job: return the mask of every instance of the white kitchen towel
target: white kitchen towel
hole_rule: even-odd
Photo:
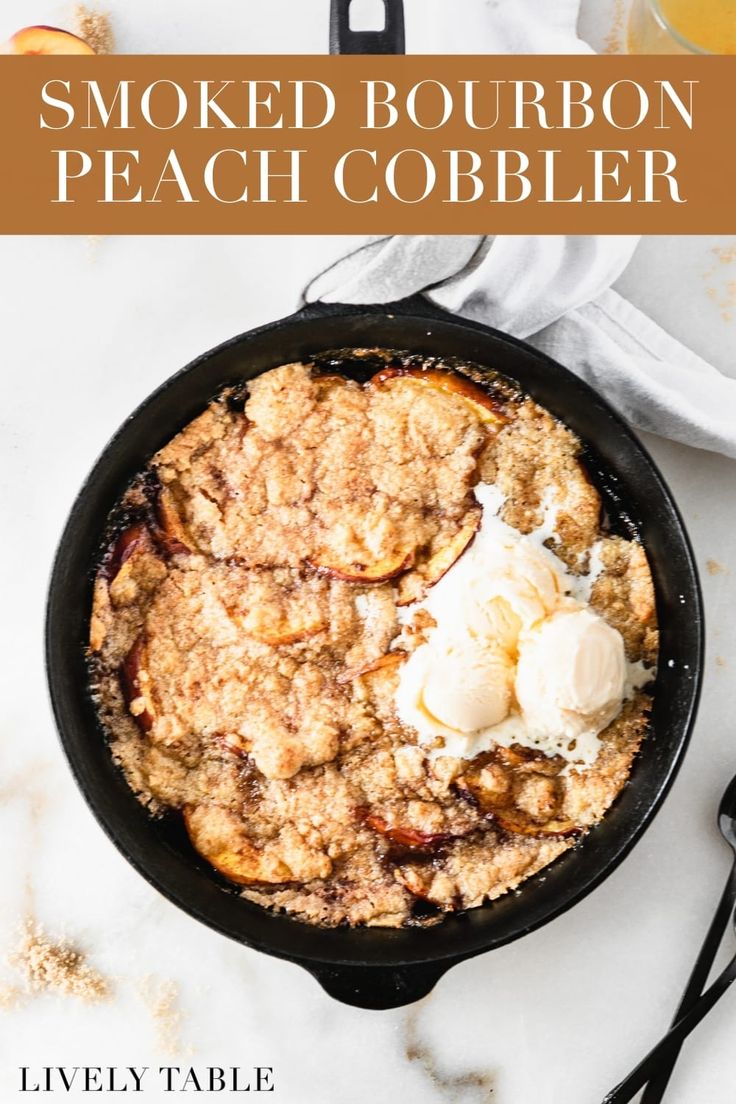
[[[665,332],[610,288],[629,262],[639,239],[619,236],[516,236],[510,237],[396,236],[322,240],[322,270],[305,289],[304,300],[366,304],[394,301],[419,292],[443,308],[525,338],[595,386],[635,426],[701,448],[715,450],[736,458],[736,380],[727,378]],[[423,19],[430,21],[446,52],[529,53],[570,53],[593,52],[576,34],[580,0],[455,0],[421,0]],[[408,46],[412,45],[412,18],[417,0],[406,0]]]
[[[736,459],[736,380],[726,377],[672,337],[609,287],[626,267],[638,240],[631,237],[529,236],[465,237],[439,236],[392,237],[342,240],[335,244],[341,255],[328,261],[326,269],[307,286],[305,300],[368,304],[394,301],[421,292],[440,307],[524,338],[562,363],[599,390],[632,425],[693,446],[718,451]]]

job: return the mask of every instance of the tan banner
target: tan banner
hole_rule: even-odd
[[[207,233],[736,233],[736,143],[733,139],[736,104],[736,58],[674,57],[521,57],[120,56],[114,57],[0,57],[0,132],[3,152],[0,179],[0,233],[198,234]]]

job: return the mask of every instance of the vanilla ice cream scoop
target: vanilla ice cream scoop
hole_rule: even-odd
[[[433,753],[472,757],[490,746],[518,743],[587,766],[594,761],[600,748],[599,734],[619,713],[625,693],[628,668],[621,635],[579,598],[579,580],[545,544],[549,532],[524,535],[498,518],[499,498],[494,487],[481,484],[474,491],[484,510],[481,527],[473,543],[428,593],[421,607],[430,614],[435,625],[401,668],[395,706],[401,721],[414,728]]]
[[[477,647],[468,639],[441,638],[426,646],[429,656],[423,693],[423,700],[426,711],[446,727],[465,734],[499,724],[509,714],[515,669],[514,664],[503,649],[491,646]]]
[[[621,634],[589,608],[573,611],[562,611],[547,619],[537,628],[528,633],[520,644],[515,686],[517,700],[528,725],[535,733],[574,740],[586,732],[600,733],[620,711],[624,695],[626,679],[626,661]]]

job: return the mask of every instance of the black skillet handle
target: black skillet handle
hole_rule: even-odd
[[[287,321],[348,315],[353,316],[358,311],[363,315],[401,315],[426,317],[428,321],[457,322],[457,317],[445,309],[436,305],[421,294],[417,293],[400,300],[388,303],[360,304],[325,303],[320,300],[308,301]]]
[[[415,1002],[428,994],[443,975],[458,959],[435,963],[430,963],[401,967],[379,967],[333,966],[323,965],[306,967],[331,998],[351,1006],[375,1011],[401,1007]]]
[[[403,0],[383,0],[385,12],[385,25],[382,31],[353,31],[350,26],[350,13],[351,0],[331,0],[330,37],[330,53],[348,55],[393,54],[405,54],[405,36]]]

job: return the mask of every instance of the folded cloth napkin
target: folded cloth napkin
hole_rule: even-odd
[[[610,287],[627,265],[638,239],[628,237],[524,236],[502,237],[401,236],[339,241],[341,253],[305,288],[304,300],[364,304],[391,302],[420,291],[440,307],[524,338],[594,385],[632,425],[696,447],[714,450],[736,458],[736,380],[727,378],[660,328]]]
[[[436,304],[462,316],[478,320],[530,341],[595,386],[633,425],[688,444],[736,456],[736,381],[725,377],[670,336],[610,288],[630,260],[638,240],[634,237],[518,236],[509,237],[399,236],[321,240],[322,270],[304,290],[304,300],[366,304],[394,301],[421,292]],[[426,52],[436,46],[444,52],[535,53],[591,53],[591,49],[577,35],[579,0],[460,0],[406,0],[408,47]]]

